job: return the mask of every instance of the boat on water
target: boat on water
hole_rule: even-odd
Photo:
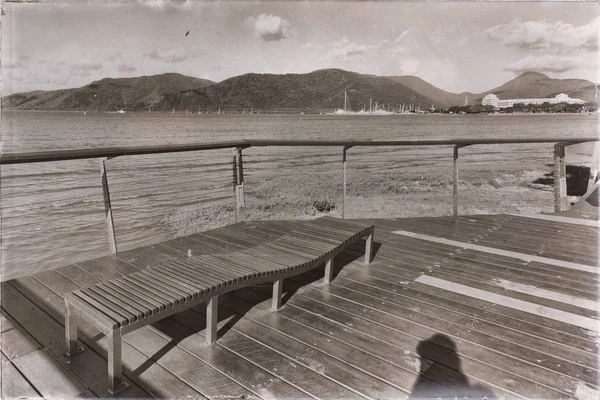
[[[338,115],[390,115],[395,114],[395,112],[386,110],[379,106],[376,101],[374,108],[372,100],[370,99],[369,110],[362,109],[358,111],[353,111],[351,107],[350,102],[347,95],[347,91],[344,91],[344,104],[343,109],[339,109],[329,114]]]
[[[122,109],[121,109],[116,112],[119,114],[123,114],[127,112]]]

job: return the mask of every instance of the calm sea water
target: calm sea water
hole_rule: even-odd
[[[369,139],[488,137],[568,136],[593,135],[598,132],[598,115],[484,115],[480,116],[460,115],[337,116],[331,115],[291,115],[139,114],[84,113],[76,112],[27,112],[3,111],[2,116],[2,147],[4,152],[103,147],[151,145],[174,143],[189,143],[244,138],[327,139],[336,138]]]
[[[598,115],[489,115],[484,116],[450,115],[348,116],[318,115],[270,115],[122,114],[63,112],[24,112],[4,111],[2,115],[2,152],[28,152],[70,149],[208,142],[248,138],[311,139],[377,139],[507,137],[558,137],[593,136],[598,134]],[[54,266],[102,255],[107,251],[106,228],[100,181],[100,164],[98,160],[84,160],[9,166],[2,166],[1,178],[3,265],[5,273],[16,268],[33,271],[41,265]],[[119,250],[168,239],[191,220],[201,229],[216,218],[233,218],[232,150],[220,150],[180,154],[122,157],[106,161]],[[314,174],[340,167],[341,149],[323,148],[259,148],[245,150],[246,182],[248,186],[291,174]],[[352,149],[351,160],[356,167],[379,169],[400,168],[428,160],[429,171],[447,172],[448,164],[436,164],[438,159],[447,161],[451,153],[447,149]],[[506,152],[512,154],[514,159],[547,159],[551,154],[551,146],[480,147],[473,152],[506,163]]]

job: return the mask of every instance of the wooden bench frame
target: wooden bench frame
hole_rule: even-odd
[[[374,226],[367,226],[359,230],[346,241],[332,250],[305,263],[300,267],[283,272],[239,281],[222,287],[192,299],[165,309],[123,326],[102,314],[88,307],[83,307],[79,304],[81,300],[69,293],[65,295],[66,312],[65,317],[65,336],[67,348],[66,356],[71,357],[86,349],[78,343],[77,320],[81,317],[88,321],[105,333],[108,339],[108,381],[109,391],[114,394],[126,388],[128,384],[122,378],[121,352],[122,336],[130,332],[200,304],[206,303],[206,344],[210,345],[217,340],[217,323],[218,297],[238,289],[267,282],[273,282],[273,293],[271,310],[276,311],[282,306],[282,288],[284,279],[307,271],[325,263],[324,283],[332,282],[334,257],[339,253],[360,239],[366,237],[365,256],[365,264],[370,264],[373,252]],[[90,297],[87,304],[94,304],[94,300]],[[242,253],[244,249],[230,254]],[[293,231],[283,236],[292,235]],[[274,263],[265,259],[267,263]]]

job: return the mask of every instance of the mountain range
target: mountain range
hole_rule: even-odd
[[[500,99],[552,97],[560,93],[588,101],[596,101],[597,86],[590,81],[578,79],[553,79],[538,72],[526,72],[498,87],[482,93],[451,93],[438,88],[417,76],[390,76],[384,77],[362,74],[336,69],[324,69],[305,74],[245,74],[218,82],[171,73],[131,78],[105,78],[78,88],[49,91],[36,91],[12,94],[2,99],[1,109],[24,110],[116,111],[122,109],[128,111],[159,111],[184,110],[251,109],[266,111],[304,110],[327,111],[343,107],[346,92],[352,110],[368,109],[371,104],[397,106],[401,104],[411,104],[425,108],[446,108],[453,105],[464,105],[466,99],[468,104],[481,104],[481,100],[487,93],[495,93]]]

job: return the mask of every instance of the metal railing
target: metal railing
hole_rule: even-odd
[[[347,166],[348,150],[357,147],[367,147],[440,146],[453,146],[453,215],[458,216],[459,148],[476,145],[529,144],[554,143],[554,210],[559,212],[568,210],[567,197],[565,147],[581,143],[598,141],[599,137],[582,137],[578,138],[533,138],[511,139],[471,139],[362,141],[358,140],[296,140],[254,139],[179,145],[104,148],[22,153],[5,153],[0,156],[0,165],[34,163],[99,158],[104,201],[105,215],[108,233],[110,254],[118,252],[113,220],[109,186],[106,173],[106,160],[121,156],[173,153],[225,149],[234,149],[233,176],[237,220],[243,219],[245,205],[244,190],[243,150],[252,147],[338,147],[342,149],[343,186],[342,217],[346,218],[347,206]],[[593,165],[590,171],[589,185],[596,181],[597,167]]]

